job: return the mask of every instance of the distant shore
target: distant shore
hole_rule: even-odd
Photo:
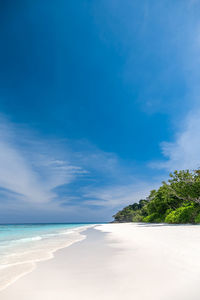
[[[98,225],[93,228],[87,229],[80,234],[86,235],[85,239],[70,246],[56,252],[54,258],[50,260],[38,263],[37,268],[32,272],[21,278],[6,289],[0,292],[0,300],[41,300],[45,299],[50,300],[119,300],[133,299],[136,300],[165,300],[169,299],[176,300],[198,300],[200,293],[199,283],[200,269],[200,227],[189,225],[171,225],[126,223],[128,224],[110,224]]]

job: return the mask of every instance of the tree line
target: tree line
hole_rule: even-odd
[[[118,212],[113,217],[115,222],[136,222],[159,223],[184,224],[188,223],[195,224],[200,223],[200,170],[198,169],[193,171],[187,170],[175,171],[169,175],[169,178],[167,182],[163,181],[161,186],[156,190],[152,190],[147,198],[141,200],[137,203],[127,206]]]

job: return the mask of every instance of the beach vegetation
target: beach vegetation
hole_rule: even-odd
[[[163,181],[161,186],[156,190],[152,190],[147,198],[141,200],[137,203],[135,203],[124,208],[118,212],[113,216],[115,222],[138,222],[159,223],[182,224],[190,223],[192,224],[196,224],[200,223],[200,169],[192,171],[187,170],[175,171],[169,174],[169,178],[167,182]]]

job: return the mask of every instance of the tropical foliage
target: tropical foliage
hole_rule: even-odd
[[[162,223],[160,222],[179,224],[190,223],[194,224],[196,223],[200,223],[200,169],[192,171],[187,170],[177,171],[169,175],[170,177],[167,182],[163,182],[158,190],[152,190],[146,200],[140,200],[139,203],[135,203],[126,207],[117,213],[113,216],[115,222],[139,222]]]

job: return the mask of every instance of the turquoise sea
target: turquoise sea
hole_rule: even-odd
[[[33,270],[36,266],[37,262],[53,258],[54,254],[57,250],[68,246],[85,238],[84,234],[80,233],[87,228],[95,224],[80,224],[16,224],[0,225],[0,291],[20,277]]]

